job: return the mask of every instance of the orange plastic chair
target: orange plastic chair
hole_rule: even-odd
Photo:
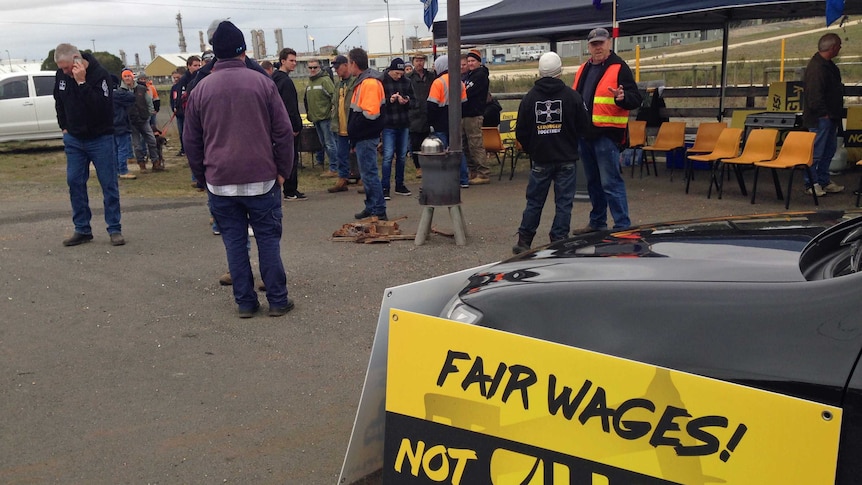
[[[727,128],[727,124],[723,122],[707,122],[699,124],[693,145],[686,150],[686,154],[693,154],[691,155],[711,153],[722,131]]]
[[[660,127],[654,144],[642,147],[643,152],[651,152],[653,165],[655,168],[655,151],[661,151],[666,152],[666,157],[668,153],[684,149],[685,143],[685,122],[663,122]],[[667,163],[671,170],[671,181],[673,172],[672,165]]]
[[[739,148],[743,131],[741,128],[725,128],[721,132],[711,153],[700,155],[692,155],[687,157],[687,163],[691,163],[695,161],[710,163],[711,175],[708,198],[711,198],[711,193],[714,184],[717,189],[720,183],[716,178],[718,164],[722,159],[729,158],[733,158],[739,156]],[[691,178],[688,174],[693,167],[686,167],[686,193],[688,193]]]
[[[774,129],[756,129],[750,131],[741,155],[738,157],[720,160],[721,172],[718,178],[720,182],[719,187],[719,199],[721,199],[723,194],[723,188],[727,166],[733,167],[742,195],[747,196],[747,192],[742,174],[742,168],[746,166],[751,167],[757,162],[771,161],[775,158],[778,130]]]
[[[500,167],[500,172],[497,180],[501,180],[505,164],[506,156],[511,152],[514,159],[514,148],[505,146],[502,141],[498,127],[482,127],[483,145],[486,152],[494,154]],[[512,164],[512,172],[514,172],[514,161]],[[500,158],[500,154],[504,154],[502,160]]]
[[[796,170],[806,170],[810,180],[815,180],[812,172],[814,141],[816,134],[812,132],[792,131],[787,135],[777,158],[770,161],[754,163],[755,169],[751,203],[755,204],[756,191],[758,179],[758,172],[761,167],[771,169],[778,200],[784,200],[777,173],[778,169],[787,169],[791,171],[787,188],[787,195],[785,209],[789,209],[793,179],[793,175]],[[813,189],[812,194],[815,205],[819,205],[817,194]]]
[[[646,142],[646,135],[647,121],[637,121],[633,120],[628,122],[628,139],[627,148],[632,149],[633,151],[631,170],[631,177],[633,178],[635,166],[638,159],[638,151],[644,152],[642,150]],[[641,164],[640,175],[641,179],[643,176],[643,170],[647,160],[643,160]],[[657,169],[653,161],[653,167],[657,176]],[[647,172],[649,175],[649,168],[647,165]]]

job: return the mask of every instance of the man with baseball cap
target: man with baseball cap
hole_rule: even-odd
[[[582,96],[590,119],[585,131],[581,133],[579,147],[592,206],[587,227],[575,231],[576,234],[607,229],[607,213],[609,208],[614,221],[614,229],[628,228],[631,224],[628,211],[626,189],[619,167],[620,146],[625,142],[629,111],[640,106],[642,98],[630,69],[626,63],[611,50],[611,36],[605,28],[595,28],[587,35],[590,57],[578,70],[572,87]]]
[[[410,124],[410,141],[413,163],[416,169],[417,177],[421,177],[421,168],[418,153],[421,149],[421,144],[430,133],[430,126],[427,111],[427,101],[431,86],[436,77],[435,73],[426,69],[426,55],[422,53],[416,53],[412,59],[413,71],[406,76],[411,82],[417,103],[411,107],[409,112]]]
[[[330,124],[336,146],[336,155],[338,178],[334,186],[327,189],[329,193],[334,193],[348,191],[348,179],[351,173],[350,160],[350,143],[347,130],[350,104],[352,97],[356,77],[352,75],[348,66],[348,59],[343,55],[338,55],[331,64],[336,77],[335,86],[335,94],[332,99],[332,111]]]

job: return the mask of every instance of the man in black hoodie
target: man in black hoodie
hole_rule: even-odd
[[[468,71],[465,80],[467,99],[462,106],[462,121],[463,145],[469,168],[469,185],[476,185],[488,184],[490,180],[490,170],[487,164],[487,154],[484,148],[482,134],[483,118],[490,88],[489,71],[482,63],[481,53],[474,48],[466,54],[467,67]]]
[[[587,117],[581,96],[561,81],[562,67],[560,56],[553,52],[542,54],[539,63],[539,78],[532,89],[523,98],[519,107],[516,128],[516,138],[534,162],[526,191],[527,203],[518,232],[518,240],[513,249],[514,255],[529,250],[540,222],[542,210],[552,181],[554,183],[555,203],[556,210],[549,236],[551,242],[567,238],[570,228],[571,214],[576,187],[576,162],[578,158],[578,137],[587,126]]]
[[[89,165],[92,160],[103,193],[104,215],[111,244],[117,246],[126,244],[121,231],[117,164],[114,156],[113,133],[113,106],[110,74],[104,69],[93,55],[80,52],[75,46],[63,43],[57,46],[54,53],[54,59],[58,67],[55,77],[54,98],[59,126],[62,130],[67,162],[67,182],[69,189],[73,221],[75,228],[71,237],[63,241],[63,246],[75,246],[92,240],[91,215],[87,190],[87,181],[89,177]]]
[[[303,127],[298,105],[298,95],[295,85],[289,75],[295,68],[297,63],[295,50],[291,48],[283,48],[279,54],[279,68],[273,72],[272,78],[285,105],[294,131],[294,159],[298,161],[299,157],[296,144],[299,139],[298,135]],[[283,191],[285,200],[294,201],[308,200],[305,194],[298,191],[298,163],[295,163],[290,177],[284,181]]]

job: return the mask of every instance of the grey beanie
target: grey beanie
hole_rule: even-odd
[[[538,70],[541,77],[552,77],[552,78],[561,76],[562,72],[562,65],[561,60],[558,54],[554,52],[547,52],[540,57],[538,65]]]
[[[435,71],[438,75],[444,72],[448,71],[448,55],[443,55],[439,57],[434,61],[434,67]]]

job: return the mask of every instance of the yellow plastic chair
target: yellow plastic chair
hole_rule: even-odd
[[[785,209],[789,209],[794,171],[799,170],[805,170],[810,180],[815,180],[812,172],[814,141],[816,134],[811,132],[791,131],[787,135],[777,158],[770,161],[754,163],[755,169],[751,203],[755,203],[758,174],[761,167],[771,169],[778,200],[784,200],[777,173],[779,169],[791,170],[787,190]],[[813,189],[812,194],[815,205],[819,205],[817,194]]]
[[[655,151],[661,151],[666,152],[666,158],[669,153],[683,150],[685,145],[685,122],[663,122],[660,127],[654,144],[642,147],[646,157],[646,152],[651,152],[653,165],[655,168]],[[668,162],[671,172],[671,181],[673,172],[672,165]],[[644,163],[647,163],[645,158]]]
[[[693,164],[694,161],[701,162],[705,162],[710,164],[711,177],[708,195],[710,199],[713,185],[718,189],[719,183],[716,176],[718,164],[722,159],[729,158],[733,158],[739,156],[739,148],[742,136],[743,130],[739,128],[724,128],[719,136],[711,153],[700,155],[692,155],[687,157],[687,163]],[[687,167],[686,186],[686,193],[688,193],[691,176],[687,174],[694,167]]]
[[[486,152],[494,154],[500,167],[500,172],[498,178],[501,181],[507,155],[511,152],[513,161],[512,164],[512,172],[514,172],[514,147],[504,145],[501,138],[499,128],[497,127],[482,127],[483,145]],[[504,154],[501,161],[500,154]]]
[[[628,139],[627,148],[632,149],[633,151],[631,169],[631,177],[633,178],[635,166],[638,159],[637,155],[639,150],[642,154],[643,153],[642,149],[646,143],[646,135],[647,121],[637,121],[633,120],[628,122]],[[643,176],[643,170],[646,163],[645,157],[641,164],[640,175],[641,179]],[[653,160],[653,167],[657,176],[657,169]],[[647,172],[649,175],[649,167],[647,164]]]
[[[719,178],[719,199],[721,199],[723,194],[723,188],[727,167],[731,166],[735,173],[742,195],[748,196],[742,172],[742,167],[753,167],[754,163],[769,161],[775,158],[778,130],[774,129],[756,129],[750,131],[744,146],[742,154],[738,157],[720,160],[721,172]]]

